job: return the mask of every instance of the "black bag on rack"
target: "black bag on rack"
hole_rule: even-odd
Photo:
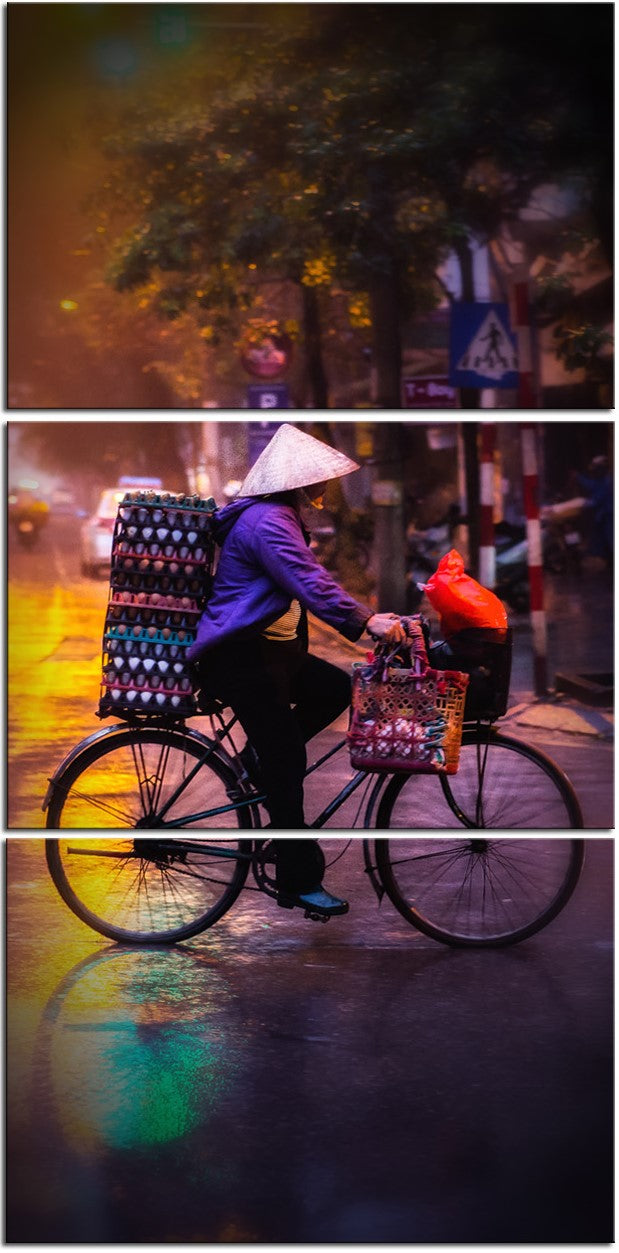
[[[457,631],[447,640],[428,645],[428,653],[431,666],[439,670],[457,670],[470,675],[464,712],[464,721],[486,720],[493,721],[506,713],[510,685],[512,652],[512,629],[473,628]]]

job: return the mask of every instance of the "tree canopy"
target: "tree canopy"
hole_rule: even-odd
[[[402,321],[436,301],[435,270],[450,250],[460,257],[465,281],[470,239],[489,240],[525,206],[535,186],[553,179],[577,183],[599,240],[610,250],[612,202],[611,166],[612,6],[605,4],[361,4],[190,5],[191,18],[203,12],[214,27],[194,38],[170,72],[157,74],[149,90],[130,95],[113,132],[104,139],[110,170],[94,211],[115,240],[107,275],[118,292],[138,291],[144,305],[171,320],[191,315],[206,346],[236,337],[247,317],[263,310],[268,319],[278,313],[273,295],[284,283],[296,286],[306,348],[313,346],[314,402],[321,407],[321,325],[333,291],[353,310],[367,309],[381,406],[399,407],[399,361]],[[234,35],[216,29],[225,12]]]

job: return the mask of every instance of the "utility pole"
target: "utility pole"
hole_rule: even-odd
[[[404,495],[402,476],[403,459],[401,429],[400,424],[377,420],[374,427],[375,477],[372,486],[372,499],[375,523],[375,545],[377,576],[377,598],[379,612],[406,613],[406,573],[405,550]]]
[[[213,496],[217,502],[221,502],[223,485],[221,474],[219,451],[218,426],[217,419],[203,419],[201,426],[202,435],[200,461],[196,469],[196,482],[198,492],[204,497]]]
[[[530,596],[530,616],[533,640],[534,689],[537,696],[544,696],[547,691],[547,623],[545,610],[541,531],[539,508],[539,486],[536,423],[521,423],[521,437],[524,499],[528,550],[528,565]]]
[[[466,512],[468,531],[468,561],[469,569],[473,576],[477,577],[479,569],[480,530],[479,519],[480,497],[479,485],[478,422],[462,422],[462,438],[464,453],[464,469],[466,493]]]
[[[518,266],[511,281],[510,288],[510,319],[517,336],[518,348],[518,406],[522,409],[534,409],[539,407],[539,390],[535,358],[534,330],[532,322],[530,295],[530,281],[527,266]]]
[[[493,589],[496,581],[496,554],[494,530],[494,458],[496,439],[496,422],[480,423],[481,448],[480,469],[480,514],[479,579],[483,586]]]

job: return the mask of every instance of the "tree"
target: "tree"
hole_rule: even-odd
[[[116,255],[111,278],[119,290],[141,287],[160,276],[154,303],[170,319],[190,308],[210,336],[234,333],[263,284],[276,280],[294,283],[302,294],[306,344],[313,354],[315,403],[326,401],[318,296],[309,277],[320,264],[344,292],[368,292],[378,407],[400,407],[401,322],[427,298],[438,262],[453,248],[460,259],[465,294],[469,294],[470,239],[487,240],[522,210],[535,186],[550,176],[581,180],[602,235],[608,232],[610,57],[608,6],[571,5],[557,22],[556,5],[321,5],[318,23],[313,6],[298,6],[283,34],[270,30],[237,52],[238,77],[231,83],[188,71],[185,101],[157,118],[145,114],[108,148],[122,176],[125,201],[139,210]],[[580,62],[581,37],[589,50],[586,68]],[[259,6],[266,21],[278,6]],[[601,68],[595,83],[591,59]]]

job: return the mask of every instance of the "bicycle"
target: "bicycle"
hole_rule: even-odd
[[[99,730],[74,747],[50,779],[43,803],[47,829],[218,829],[236,827],[243,830],[261,829],[264,794],[250,782],[231,734],[237,721],[214,700],[209,707],[211,736],[181,721],[154,717],[124,722]],[[548,756],[532,746],[497,730],[493,723],[478,721],[464,725],[458,772],[453,775],[379,774],[357,771],[309,825],[317,830],[326,826],[349,798],[365,785],[354,821],[345,828],[419,830],[452,828],[562,830],[583,828],[583,819],[578,798],[567,776]],[[344,738],[307,768],[306,779],[348,746]]]
[[[456,947],[501,947],[525,940],[549,924],[567,904],[579,880],[584,860],[583,839],[441,838],[363,839],[364,868],[380,901],[386,896],[409,924],[435,940]],[[226,914],[244,888],[251,869],[257,890],[277,899],[275,876],[276,851],[272,841],[245,839],[196,840],[142,837],[119,840],[109,837],[102,839],[45,840],[47,864],[57,891],[75,915],[97,932],[120,943],[169,944],[186,940],[204,932]]]

